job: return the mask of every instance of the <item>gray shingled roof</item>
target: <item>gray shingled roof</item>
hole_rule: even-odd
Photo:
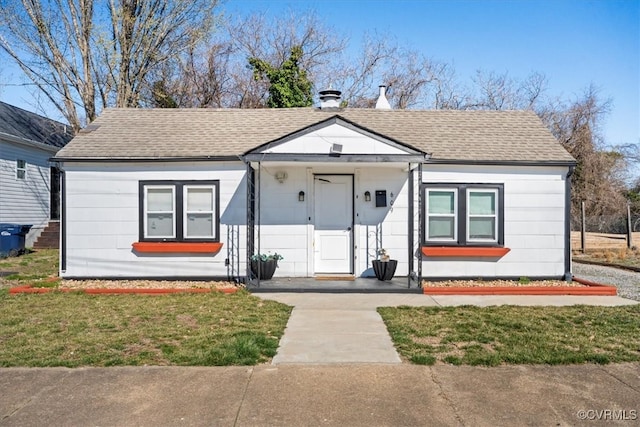
[[[91,124],[89,129],[78,134],[56,157],[64,159],[144,159],[214,157],[236,156],[319,122],[338,116],[376,133],[427,153],[432,153],[433,160],[541,162],[573,162],[573,158],[560,145],[532,111],[503,111],[385,110],[363,109],[325,110],[310,108],[285,109],[107,109]]]
[[[30,141],[44,144],[59,148],[64,147],[71,139],[73,135],[70,127],[58,122],[0,101],[0,133]]]

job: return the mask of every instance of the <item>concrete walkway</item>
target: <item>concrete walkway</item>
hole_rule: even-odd
[[[278,301],[294,307],[276,355],[273,360],[273,365],[288,364],[328,364],[371,363],[400,364],[401,360],[395,349],[381,317],[376,310],[378,306],[451,306],[468,305],[487,306],[504,304],[530,306],[559,306],[580,304],[609,306],[638,304],[637,301],[608,296],[429,296],[418,294],[339,294],[317,293],[256,293],[260,298]]]

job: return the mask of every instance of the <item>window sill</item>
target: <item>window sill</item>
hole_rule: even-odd
[[[496,247],[422,247],[421,250],[423,255],[430,257],[486,257],[497,258],[506,255],[510,250],[510,248]]]
[[[210,253],[217,254],[221,249],[224,243],[215,242],[135,242],[131,245],[136,252],[145,253]]]

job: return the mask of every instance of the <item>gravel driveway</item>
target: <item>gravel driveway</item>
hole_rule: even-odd
[[[614,268],[594,265],[582,264],[573,262],[573,274],[577,277],[593,281],[597,283],[615,285],[617,288],[619,296],[640,301],[640,272],[635,272]]]

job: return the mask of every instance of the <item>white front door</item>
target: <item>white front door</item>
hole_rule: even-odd
[[[353,270],[353,241],[352,237],[353,215],[353,175],[314,175],[315,220],[314,224],[315,228],[314,235],[314,267],[315,273],[343,274],[351,274]]]

